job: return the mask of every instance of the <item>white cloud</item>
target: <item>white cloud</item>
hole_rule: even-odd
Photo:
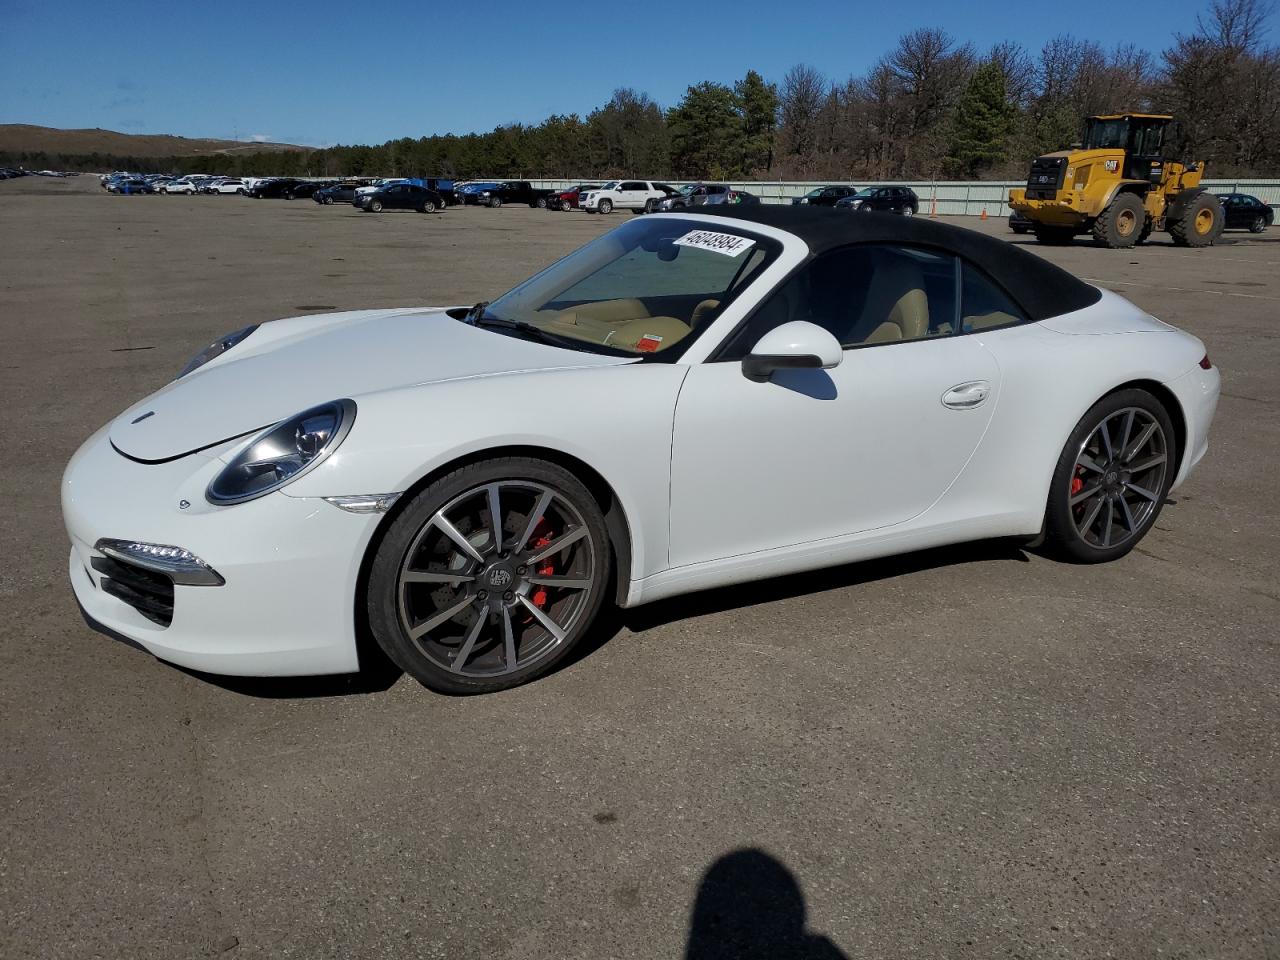
[[[262,143],[273,142],[273,138],[271,136],[264,134],[252,134],[247,138],[249,142]]]

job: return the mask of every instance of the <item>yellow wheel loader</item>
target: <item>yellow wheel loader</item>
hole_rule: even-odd
[[[1128,248],[1145,241],[1153,230],[1167,230],[1176,245],[1198,247],[1212,245],[1222,231],[1225,216],[1217,199],[1200,186],[1203,164],[1173,159],[1175,129],[1172,116],[1132,113],[1087,117],[1081,148],[1047,154],[1033,160],[1026,188],[1010,192],[1009,205],[1031,221],[1038,241],[1048,244],[1067,244],[1078,234],[1090,233],[1098,244],[1110,248]]]

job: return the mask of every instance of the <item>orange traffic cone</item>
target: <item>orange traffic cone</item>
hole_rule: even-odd
[[[988,219],[987,211],[985,205],[981,212],[980,219],[984,221]]]

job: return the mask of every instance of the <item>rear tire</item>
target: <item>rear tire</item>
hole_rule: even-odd
[[[1101,398],[1081,419],[1066,442],[1055,468],[1045,514],[1044,543],[1046,551],[1066,561],[1080,563],[1099,563],[1121,558],[1138,544],[1157,520],[1177,469],[1178,453],[1172,424],[1167,410],[1153,395],[1142,389],[1125,389]]]
[[[1217,198],[1207,193],[1201,193],[1194,198],[1183,211],[1182,216],[1168,224],[1168,230],[1175,245],[1187,247],[1205,247],[1213,244],[1223,229],[1223,211]]]
[[[1091,234],[1097,244],[1110,249],[1125,249],[1133,247],[1138,241],[1147,222],[1146,210],[1141,199],[1134,193],[1122,193],[1116,197],[1098,217],[1094,223]]]
[[[1076,232],[1074,228],[1036,224],[1033,229],[1038,242],[1046,245],[1059,246],[1069,245],[1072,241]]]
[[[535,201],[536,202],[532,205],[540,209],[546,209],[548,201],[544,198],[540,198]]]

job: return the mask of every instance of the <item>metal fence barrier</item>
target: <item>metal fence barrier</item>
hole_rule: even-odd
[[[1003,217],[1010,213],[1007,200],[1010,189],[1026,187],[1025,179],[1004,181],[930,181],[856,182],[857,187],[904,186],[912,188],[919,197],[921,214],[956,215]],[[763,203],[788,203],[819,186],[848,184],[848,181],[750,181],[730,182],[730,187],[747,191],[759,197]],[[1280,206],[1280,179],[1206,179],[1201,184],[1214,193],[1240,192],[1250,194],[1273,206]],[[589,180],[542,179],[531,181],[534,186],[547,189],[564,189]],[[688,181],[663,181],[678,188]]]

